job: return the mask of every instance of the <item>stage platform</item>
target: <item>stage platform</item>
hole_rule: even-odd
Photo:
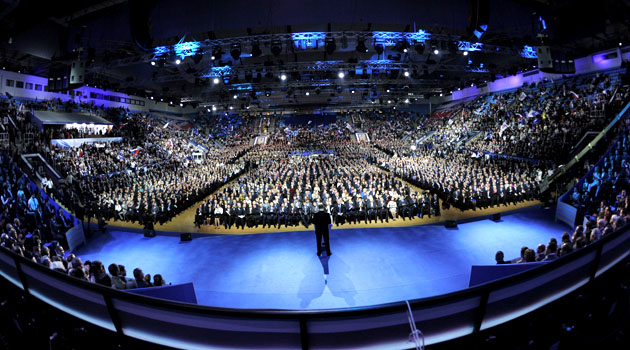
[[[471,264],[494,264],[494,252],[503,250],[507,258],[518,257],[522,245],[535,248],[538,243],[547,243],[552,236],[560,240],[561,233],[570,229],[566,225],[553,222],[554,211],[536,206],[503,217],[498,223],[487,219],[460,224],[456,229],[448,229],[441,225],[420,225],[404,227],[333,229],[331,236],[332,257],[317,258],[313,231],[297,231],[250,235],[230,235],[210,234],[181,243],[178,236],[168,235],[146,238],[141,234],[111,228],[105,233],[98,233],[83,247],[76,252],[83,260],[100,260],[107,266],[111,263],[124,264],[130,276],[135,267],[141,267],[145,273],[160,273],[168,283],[194,282],[199,304],[221,307],[260,309],[327,309],[365,306],[432,296],[464,289],[468,286]]]

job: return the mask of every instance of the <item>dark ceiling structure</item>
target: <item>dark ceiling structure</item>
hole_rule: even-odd
[[[466,86],[481,85],[500,77],[535,68],[537,62],[530,49],[544,43],[575,57],[615,45],[627,37],[629,0],[605,0],[595,3],[545,0],[389,1],[364,0],[303,2],[282,0],[236,1],[91,0],[71,1],[1,0],[0,5],[0,64],[9,68],[45,76],[55,67],[81,60],[87,62],[86,83],[142,96],[154,96],[195,106],[259,110],[272,109],[315,109],[325,107],[341,108],[421,102]]]

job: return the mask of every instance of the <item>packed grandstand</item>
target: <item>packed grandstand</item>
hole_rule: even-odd
[[[109,265],[109,276],[100,262],[85,262],[63,251],[68,248],[64,233],[72,227],[71,215],[100,222],[136,222],[151,226],[166,223],[188,208],[195,207],[194,225],[231,228],[309,226],[321,202],[336,226],[357,223],[372,225],[391,220],[411,220],[439,214],[452,207],[465,211],[547,199],[541,197],[541,184],[572,157],[577,142],[588,132],[603,130],[629,100],[629,88],[621,82],[623,73],[617,70],[522,86],[513,90],[487,94],[450,104],[431,115],[393,108],[352,110],[317,119],[215,113],[184,123],[170,122],[161,116],[57,100],[21,100],[5,98],[0,102],[1,113],[11,120],[5,127],[8,137],[2,158],[2,246],[18,254],[73,276],[121,289],[164,283],[158,274],[152,282],[139,268],[133,271],[134,278],[125,278],[120,265]],[[604,162],[569,197],[586,214],[593,214],[585,229],[580,225],[560,243],[554,240],[539,246],[536,252],[524,246],[517,261],[548,260],[588,244],[624,225],[628,214],[627,188],[629,155],[628,120],[624,119],[614,127],[614,135],[620,135]],[[36,127],[31,119],[38,110],[92,113],[114,124],[109,130],[95,134],[83,128]],[[38,178],[28,178],[23,169],[22,154],[39,154],[61,177],[50,180],[43,170]],[[98,141],[74,147],[55,146],[51,141],[59,137],[67,139],[91,137]],[[564,181],[569,186],[588,171],[602,154],[592,154],[582,168]],[[100,143],[99,138],[122,137],[119,142]],[[69,211],[69,215],[52,205],[55,200]],[[264,144],[253,142],[260,136],[266,136]],[[502,262],[503,253],[497,253],[497,262]],[[369,135],[362,140],[359,133]]]

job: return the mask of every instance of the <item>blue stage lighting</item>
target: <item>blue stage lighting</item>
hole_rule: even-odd
[[[190,41],[192,42],[186,42],[175,44],[173,48],[175,54],[183,59],[186,57],[196,54],[200,47],[200,43],[195,41]]]

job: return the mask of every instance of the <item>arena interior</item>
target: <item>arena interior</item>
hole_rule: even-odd
[[[625,224],[630,218],[630,71],[629,1],[576,2],[563,0],[329,1],[231,1],[99,0],[65,1],[7,0],[0,2],[0,246],[0,349],[556,349],[626,349],[630,344],[630,232]]]

